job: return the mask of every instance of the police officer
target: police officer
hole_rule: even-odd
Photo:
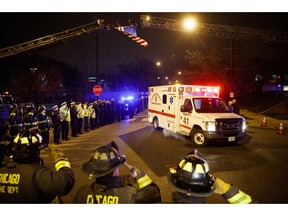
[[[93,107],[93,103],[89,103],[88,109],[89,115],[89,120],[90,128],[91,130],[95,130],[96,126],[95,128],[96,117],[96,113]]]
[[[240,113],[240,107],[236,99],[234,99],[232,100],[233,112],[239,115]]]
[[[82,105],[82,103],[81,102],[77,102],[76,107],[77,105],[77,134],[79,135],[83,134],[82,130],[84,118],[84,111]]]
[[[71,102],[70,104],[71,106],[70,110],[71,122],[71,133],[72,137],[78,137],[77,132],[77,109],[76,104],[75,102]]]
[[[124,156],[119,154],[118,145],[113,141],[105,146],[100,147],[95,150],[91,158],[88,162],[83,164],[83,170],[88,173],[89,173],[91,178],[96,178],[95,181],[91,184],[84,185],[80,187],[74,199],[74,203],[109,204],[132,203],[161,203],[161,198],[160,189],[144,172],[140,172],[135,168],[125,163],[126,159]],[[119,176],[119,166],[124,164],[126,164],[129,168],[130,174]]]
[[[69,130],[69,113],[67,112],[70,112],[68,106],[67,107],[67,102],[63,102],[61,105],[60,110],[59,108],[59,112],[61,123],[61,130],[62,140],[67,141],[65,140],[69,140],[68,136]]]
[[[50,156],[55,163],[56,172],[51,170],[43,164],[43,161],[40,157],[40,152],[43,147],[41,135],[33,128],[22,131],[15,139],[13,145],[13,151],[11,157],[11,162],[5,166],[0,168],[0,186],[1,190],[0,197],[0,203],[52,203],[56,201],[57,196],[63,196],[68,194],[73,188],[75,181],[75,177],[68,160],[65,155],[57,145],[49,144],[47,151]]]
[[[122,102],[120,99],[118,102],[117,100],[116,107],[116,118],[118,122],[121,122],[121,118],[122,108]]]
[[[50,120],[46,113],[46,107],[44,105],[40,105],[38,109],[38,118],[37,116],[38,122],[38,127],[43,140],[43,144],[46,145],[48,145],[49,141],[49,136],[50,124]]]
[[[93,108],[95,111],[95,118],[96,116],[95,121],[95,128],[99,128],[100,126],[100,110],[98,102],[98,100],[95,100],[93,103]]]
[[[83,105],[84,121],[84,130],[85,132],[89,132],[90,130],[89,119],[89,115],[88,104],[86,101]]]
[[[110,119],[110,123],[112,123],[116,122],[117,118],[117,117],[116,102],[114,98],[111,98],[110,102],[111,110]]]
[[[218,178],[213,177],[209,172],[209,167],[203,155],[199,151],[195,150],[193,152],[189,153],[181,159],[177,167],[170,168],[168,175],[168,181],[172,187],[176,191],[172,192],[173,201],[176,203],[206,203],[206,198],[214,193],[222,195],[223,198],[232,204],[246,204],[254,202],[250,196],[240,190],[235,186],[229,184]]]
[[[56,105],[52,107],[52,117],[51,115],[53,130],[54,144],[59,144],[61,143],[60,140],[61,122],[60,117],[58,109],[58,106]]]

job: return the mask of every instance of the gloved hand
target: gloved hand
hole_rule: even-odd
[[[140,172],[137,168],[133,167],[131,167],[130,171],[130,175],[134,178],[135,178],[139,175],[137,174],[140,174]]]
[[[135,188],[140,190],[141,189],[151,184],[152,182],[152,181],[149,176],[145,174],[146,173],[140,171],[136,168],[126,163],[125,164],[130,170],[129,175],[133,178],[130,181],[130,182]]]
[[[230,189],[231,185],[218,178],[216,178],[216,180],[214,184],[215,184],[215,189],[214,193],[218,194],[222,194],[220,195],[224,194]]]
[[[55,163],[61,160],[67,160],[66,156],[65,155],[60,148],[59,145],[52,144],[48,144],[47,152],[51,158],[52,158]]]

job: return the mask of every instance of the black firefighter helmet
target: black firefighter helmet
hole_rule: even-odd
[[[42,138],[37,127],[33,128],[32,128],[24,130],[17,135],[13,141],[10,151],[9,150],[10,155],[9,155],[12,161],[16,161],[22,163],[28,163],[39,162],[40,158],[40,152],[42,148],[47,147],[43,145]]]
[[[84,163],[82,167],[83,171],[84,171],[97,178],[100,177],[104,176],[110,173],[116,169],[116,168],[125,163],[126,159],[124,155],[119,155],[119,150],[117,144],[113,141],[110,142],[110,143],[104,146],[102,146],[98,148],[93,152],[92,156],[88,162]]]
[[[177,167],[175,168],[170,168],[168,175],[168,181],[175,190],[188,195],[198,197],[206,197],[214,193],[215,187],[214,189],[214,184],[215,180],[213,176],[209,174],[209,168],[208,164],[201,153],[196,150],[193,152],[189,153],[181,159]]]

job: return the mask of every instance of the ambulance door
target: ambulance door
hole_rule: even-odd
[[[183,103],[180,107],[180,111],[179,126],[180,131],[182,134],[189,135],[191,130],[192,130],[192,111],[193,113],[192,99],[190,98],[185,98]]]
[[[174,94],[168,94],[167,101],[167,128],[170,130],[175,132],[175,109],[176,99],[176,95]]]

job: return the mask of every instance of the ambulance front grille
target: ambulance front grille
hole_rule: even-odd
[[[242,130],[242,119],[240,118],[232,118],[234,119],[228,118],[224,118],[226,119],[216,119],[216,132],[223,135],[228,134],[226,135],[231,135],[235,134],[235,135]]]

